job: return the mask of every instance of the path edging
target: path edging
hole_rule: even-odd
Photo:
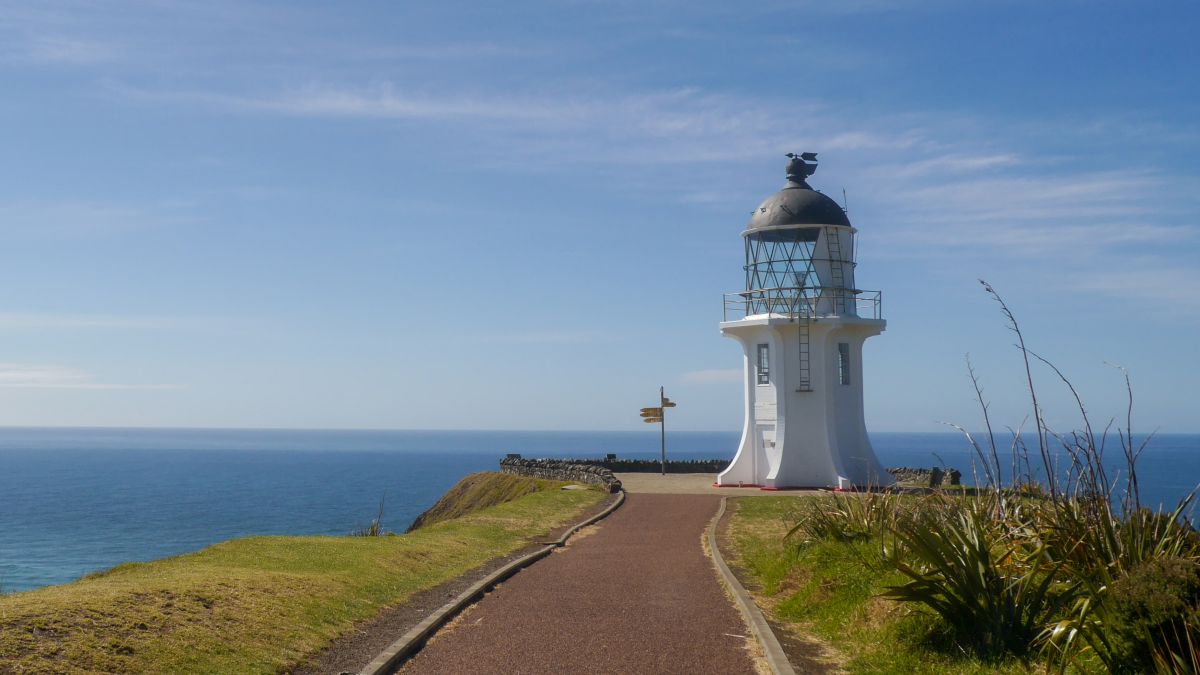
[[[726,510],[727,497],[722,497],[717,514],[709,525],[707,537],[713,561],[723,581],[731,593],[745,621],[763,649],[765,659],[774,675],[795,675],[795,671],[765,617],[748,593],[731,571],[720,553],[717,542],[717,528]]]
[[[626,493],[621,490],[613,503],[597,514],[571,527],[555,542],[509,563],[473,585],[427,617],[386,648],[360,671],[358,675],[387,675],[402,661],[416,652],[430,636],[489,589],[549,554],[555,549],[564,546],[569,537],[579,530],[608,516],[624,502]]]

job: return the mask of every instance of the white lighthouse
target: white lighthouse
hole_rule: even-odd
[[[786,186],[755,209],[743,235],[745,251],[745,290],[725,295],[725,313],[720,332],[740,342],[744,353],[745,421],[740,444],[733,462],[716,479],[719,486],[758,486],[768,490],[796,487],[852,489],[889,485],[894,481],[876,459],[866,432],[863,408],[862,347],[865,340],[884,331],[879,292],[859,291],[855,285],[855,233],[845,212],[833,199],[811,188],[806,180],[816,170],[816,153],[789,154]]]

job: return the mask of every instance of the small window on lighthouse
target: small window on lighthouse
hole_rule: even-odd
[[[840,383],[843,385],[850,385],[850,351],[848,343],[838,343],[839,363],[839,371]]]
[[[757,384],[762,385],[769,384],[769,344],[757,344]]]

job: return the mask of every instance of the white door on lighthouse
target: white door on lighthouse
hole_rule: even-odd
[[[759,455],[765,459],[765,465],[768,469],[765,475],[774,475],[779,463],[779,459],[778,454],[775,450],[775,439],[776,429],[774,424],[767,425],[758,425]]]

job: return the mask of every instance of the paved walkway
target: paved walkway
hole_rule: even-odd
[[[718,488],[713,486],[716,474],[671,474],[622,472],[614,474],[622,483],[625,490],[630,493],[683,494],[702,494],[732,497],[791,495],[804,494],[819,494],[819,490],[797,490],[793,489],[773,491],[763,490],[756,487],[726,487]]]
[[[406,674],[483,673],[523,674],[534,673],[754,673],[754,665],[748,651],[753,639],[720,584],[710,559],[702,551],[702,536],[720,501],[716,496],[683,494],[628,494],[626,504],[594,528],[579,535],[566,548],[531,566],[500,586],[442,631],[399,672]]]

